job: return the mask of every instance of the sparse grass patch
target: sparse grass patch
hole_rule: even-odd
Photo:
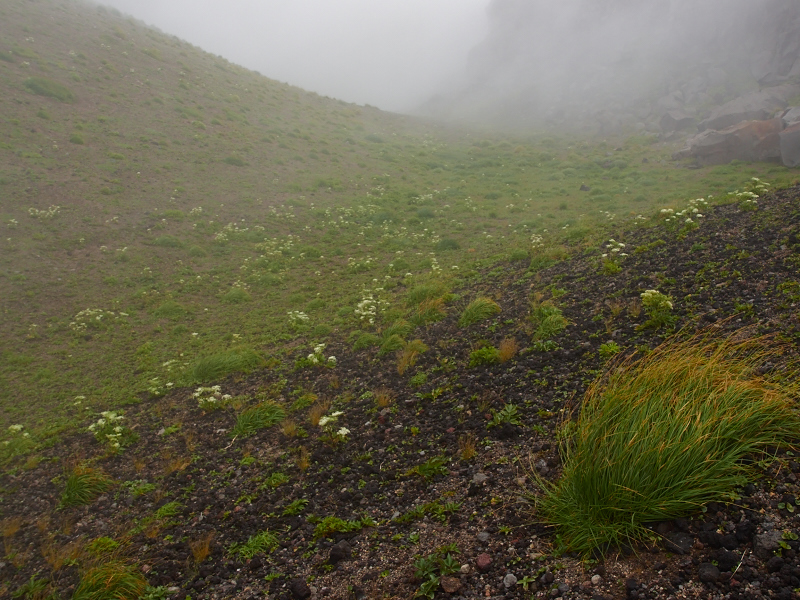
[[[573,433],[562,446],[563,475],[556,484],[537,479],[542,492],[535,500],[538,517],[557,526],[566,550],[585,553],[646,538],[653,534],[643,524],[668,520],[689,514],[711,501],[718,500],[752,477],[754,467],[743,462],[748,455],[795,440],[800,423],[792,398],[796,390],[792,383],[767,380],[757,375],[759,367],[769,360],[778,360],[778,350],[764,349],[765,339],[714,342],[709,336],[683,341],[669,341],[638,362],[629,362],[599,378],[587,392]]]
[[[535,329],[533,336],[534,340],[541,341],[550,339],[565,329],[567,325],[567,320],[563,315],[561,310],[550,301],[541,302],[533,301],[531,309],[531,321]]]
[[[417,360],[420,355],[428,350],[428,347],[419,338],[408,342],[404,345],[403,349],[398,352],[398,373],[401,375],[405,373],[407,369],[415,365]]]
[[[89,568],[82,575],[79,583],[72,597],[73,600],[139,600],[144,593],[148,582],[135,566],[119,560],[112,560],[100,565]]]
[[[467,327],[480,321],[485,320],[501,312],[500,306],[494,301],[489,298],[483,297],[478,297],[469,304],[464,310],[458,322],[459,327]]]
[[[236,424],[230,434],[237,437],[246,437],[252,435],[261,429],[273,426],[283,420],[286,415],[285,411],[277,404],[270,402],[265,402],[258,405],[246,409],[238,415]]]
[[[61,495],[60,506],[67,507],[89,504],[95,500],[98,496],[107,491],[113,486],[113,481],[106,476],[101,470],[83,465],[76,465],[68,476]]]
[[[278,547],[279,541],[277,537],[269,531],[265,530],[248,538],[247,542],[235,542],[230,545],[228,549],[228,554],[240,560],[248,560],[261,553],[268,554]]]
[[[220,379],[232,373],[239,372],[248,372],[264,364],[264,359],[257,353],[250,349],[244,348],[236,350],[231,350],[197,359],[190,369],[189,373],[193,382],[202,383]]]

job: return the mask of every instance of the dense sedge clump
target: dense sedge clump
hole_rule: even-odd
[[[669,341],[639,362],[617,365],[587,391],[581,413],[562,449],[564,469],[561,479],[555,483],[538,480],[543,492],[535,500],[538,517],[557,526],[567,550],[587,553],[597,548],[627,543],[653,535],[643,524],[682,517],[719,498],[746,482],[753,470],[742,462],[746,456],[772,446],[780,446],[797,437],[800,420],[792,396],[795,387],[781,381],[771,381],[757,375],[759,367],[779,352],[762,348],[765,339],[716,342],[704,337],[685,342]]]

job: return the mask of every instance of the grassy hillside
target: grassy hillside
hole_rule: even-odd
[[[381,295],[392,306],[393,288],[411,285],[435,266],[456,279],[469,278],[480,265],[505,257],[525,258],[535,232],[556,247],[598,242],[598,228],[700,195],[729,191],[756,173],[780,184],[789,174],[779,167],[738,165],[686,172],[666,160],[671,150],[647,137],[596,141],[491,138],[444,130],[433,125],[325,98],[275,82],[104,8],[47,1],[9,1],[0,8],[1,218],[4,230],[0,260],[2,365],[0,369],[1,421],[22,424],[40,441],[94,411],[134,403],[141,394],[194,378],[186,372],[199,357],[241,347],[278,358],[288,342],[315,343],[365,326],[353,310],[368,295]],[[309,320],[291,324],[288,311],[303,311]]]
[[[788,598],[800,582],[792,566],[798,552],[797,462],[782,448],[797,360],[797,189],[770,195],[751,176],[783,188],[797,173],[771,164],[736,164],[691,170],[668,159],[675,147],[645,135],[618,139],[516,138],[456,130],[304,92],[229,63],[108,9],[72,2],[7,0],[0,7],[0,374],[0,596],[87,598],[107,581],[127,585],[129,598],[306,597],[307,583],[331,598],[435,596],[458,587],[465,596],[545,597],[569,583],[572,597],[664,597],[683,585],[698,597],[755,582]],[[582,451],[592,464],[596,441],[652,428],[636,424],[639,392],[664,379],[659,361],[640,387],[619,388],[631,400],[633,427],[577,416],[585,393],[591,406],[602,406],[603,373],[621,357],[643,358],[672,332],[714,325],[712,339],[751,325],[754,333],[779,333],[783,347],[707,368],[711,387],[742,381],[745,406],[760,394],[776,402],[772,429],[758,411],[746,426],[761,436],[743,451],[762,451],[751,470],[737,466],[669,513],[656,496],[629,519],[611,519],[590,536],[570,509],[591,484],[568,489],[569,475],[584,473],[557,450],[563,440],[587,440]],[[611,544],[662,553],[658,568],[631,558],[602,563],[569,553]],[[710,350],[702,345],[678,370],[691,385]],[[529,511],[541,490],[549,490],[549,525],[537,524]],[[686,384],[689,396],[687,424],[708,390]],[[651,445],[636,456],[665,476]],[[703,440],[722,429],[716,415],[703,425]],[[668,415],[658,430],[681,437]],[[626,440],[611,449],[626,466]],[[700,477],[709,453],[698,445]],[[663,407],[661,389],[647,409]],[[718,569],[709,585],[702,565]],[[758,471],[764,480],[741,487]],[[746,188],[761,198],[732,193]]]

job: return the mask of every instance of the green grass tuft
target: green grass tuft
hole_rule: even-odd
[[[247,541],[242,543],[235,542],[230,545],[228,551],[229,555],[233,557],[237,557],[241,560],[248,560],[260,553],[268,554],[278,547],[279,541],[275,535],[267,530],[249,537]]]
[[[561,479],[555,483],[538,480],[543,492],[535,501],[539,518],[557,527],[566,550],[588,553],[595,549],[631,543],[653,535],[643,524],[677,518],[694,512],[708,502],[719,500],[752,477],[752,468],[744,464],[745,457],[796,438],[800,420],[792,402],[790,384],[772,382],[756,375],[759,367],[778,353],[760,348],[764,340],[714,342],[706,337],[683,342],[669,341],[638,362],[619,365],[588,389],[579,418],[562,449],[564,467]]]
[[[257,353],[249,348],[231,350],[197,359],[190,371],[191,380],[196,383],[202,383],[220,379],[232,373],[239,372],[249,372],[264,364],[264,359]]]
[[[500,306],[494,301],[485,297],[479,297],[474,300],[466,307],[461,316],[458,323],[460,327],[466,327],[478,322],[489,318],[501,312]]]
[[[278,405],[270,402],[266,402],[246,409],[238,415],[236,424],[230,434],[236,437],[246,437],[254,434],[259,430],[275,425],[284,419],[286,415],[285,411]]]
[[[107,491],[113,486],[113,482],[100,470],[78,464],[68,476],[66,481],[65,488],[62,493],[60,503],[62,507],[68,507],[89,504],[102,494]]]
[[[139,600],[144,593],[147,586],[147,581],[134,565],[130,565],[118,560],[113,560],[101,565],[88,569],[83,575],[72,597],[73,600]]]

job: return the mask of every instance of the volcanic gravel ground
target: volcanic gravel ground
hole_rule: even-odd
[[[621,239],[628,254],[616,275],[602,274],[598,248],[531,275],[525,263],[507,263],[481,275],[471,287],[459,289],[445,319],[414,331],[430,348],[407,373],[399,376],[395,355],[377,358],[375,349],[354,352],[344,341],[330,343],[324,353],[337,356],[336,368],[291,368],[309,346],[282,360],[284,364],[221,382],[223,392],[238,397],[265,394],[288,404],[311,392],[342,412],[335,424],[351,431],[340,444],[309,423],[304,410],[291,415],[308,437],[289,437],[277,425],[241,439],[230,436],[237,417],[234,407],[203,413],[189,389],[177,389],[160,398],[146,398],[125,413],[139,440],[118,455],[107,455],[88,432],[46,450],[42,462],[6,472],[1,479],[3,517],[21,519],[20,530],[5,537],[5,557],[0,560],[0,594],[13,592],[38,572],[67,598],[78,582],[81,557],[55,566],[54,551],[107,535],[123,542],[120,554],[136,562],[152,586],[166,586],[172,598],[411,598],[423,583],[415,578],[414,560],[452,543],[460,570],[442,581],[435,598],[798,598],[800,510],[796,511],[800,466],[795,455],[782,450],[760,465],[763,477],[744,488],[732,503],[710,503],[704,512],[653,525],[654,545],[620,549],[592,560],[554,553],[554,532],[535,521],[527,496],[536,490],[530,472],[555,481],[561,469],[555,434],[566,413],[576,412],[587,386],[602,372],[599,345],[614,340],[626,354],[658,345],[670,332],[640,329],[646,318],[634,302],[645,289],[657,289],[673,298],[678,329],[688,332],[715,326],[721,337],[748,325],[752,334],[775,333],[786,346],[785,363],[764,367],[781,370],[797,358],[800,245],[800,188],[792,188],[760,199],[758,211],[742,212],[735,203],[709,209],[699,228],[682,235],[663,226],[627,231]],[[66,465],[90,458],[119,484],[87,507],[57,509]],[[530,300],[555,297],[569,322],[551,351],[533,351]],[[469,352],[483,343],[497,344],[514,337],[522,351],[503,364],[468,368]],[[460,309],[480,294],[494,298],[503,308],[498,317],[464,328],[457,327]],[[278,547],[246,559],[230,553],[230,546],[266,529],[277,535]],[[315,536],[320,519],[333,516],[345,521],[372,518],[349,531]],[[517,407],[522,424],[487,427],[492,414],[509,402]],[[447,458],[425,478],[411,469],[434,457]],[[460,455],[466,435],[476,442],[476,456],[464,461]],[[197,563],[197,541],[212,535],[207,558]],[[392,392],[391,405],[377,408],[374,393],[382,388]],[[155,518],[157,509],[174,501],[175,515]],[[297,466],[301,446],[310,454],[307,469]],[[411,376],[424,372],[428,380],[411,385]],[[426,504],[427,511],[408,512]]]

